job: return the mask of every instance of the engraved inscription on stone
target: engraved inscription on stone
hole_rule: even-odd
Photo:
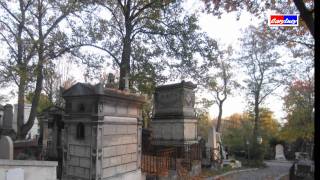
[[[167,91],[169,92],[164,92],[158,93],[156,99],[157,99],[156,101],[158,105],[158,108],[165,108],[169,106],[170,107],[178,107],[178,101],[180,97],[178,93],[177,92],[173,92]]]

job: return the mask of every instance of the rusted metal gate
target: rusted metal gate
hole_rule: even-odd
[[[176,149],[174,148],[166,148],[164,149],[159,149],[154,152],[155,153],[142,154],[141,165],[142,171],[147,173],[151,175],[165,176],[168,174],[168,170],[171,169],[175,169],[176,163],[175,164],[176,157],[175,159],[176,153]]]

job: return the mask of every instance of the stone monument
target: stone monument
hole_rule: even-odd
[[[1,133],[0,131],[0,135],[10,136],[11,139],[15,140],[16,138],[16,132],[14,131],[13,120],[13,109],[12,105],[8,104],[6,104],[3,108],[3,112],[2,123],[0,127]]]
[[[156,87],[154,97],[154,111],[151,123],[151,127],[153,132],[153,139],[152,143],[155,145],[170,146],[182,146],[185,144],[193,144],[198,142],[197,137],[197,120],[195,116],[194,106],[195,100],[195,94],[193,90],[197,87],[192,83],[183,81],[180,83],[160,86]]]
[[[96,180],[101,179],[133,179],[138,180],[146,178],[141,174],[141,133],[142,129],[141,114],[141,107],[145,101],[145,97],[126,92],[108,88],[101,88],[102,84],[93,85],[81,83],[77,83],[62,94],[66,102],[65,114],[63,118],[64,123],[63,138],[63,168],[62,179],[70,180],[87,179],[92,179]]]
[[[13,158],[13,143],[10,137],[8,136],[0,136],[0,159],[7,159],[12,160]]]
[[[213,124],[212,126],[209,130],[208,135],[208,141],[206,145],[207,150],[207,154],[210,153],[211,153],[210,157],[213,159],[211,160],[221,163],[222,161],[227,159],[226,157],[226,153],[222,144],[221,138],[221,134],[218,132],[216,132],[216,128]]]
[[[13,129],[13,106],[9,104],[7,104],[4,106],[4,110],[3,125],[3,129]]]
[[[286,160],[285,156],[284,155],[284,149],[282,144],[277,144],[275,147],[275,160]]]

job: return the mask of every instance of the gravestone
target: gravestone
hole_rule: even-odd
[[[3,125],[3,129],[12,129],[13,127],[13,106],[11,104],[7,104],[4,106],[4,110]]]
[[[209,152],[211,152],[213,157],[212,156],[212,160],[226,159],[226,152],[225,152],[223,147],[221,143],[221,134],[218,132],[216,132],[216,129],[214,125],[209,129],[208,138],[208,143],[206,145],[207,149],[211,149],[206,151]]]
[[[0,136],[0,159],[7,159],[12,160],[13,158],[13,143],[10,137],[8,136]]]
[[[284,155],[284,150],[283,145],[279,144],[278,143],[275,147],[275,160],[286,160],[285,156]]]

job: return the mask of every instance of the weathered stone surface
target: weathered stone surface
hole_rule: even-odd
[[[24,170],[20,168],[16,168],[12,169],[9,169],[6,173],[6,179],[11,180],[24,180]]]
[[[54,161],[43,161],[23,160],[6,160],[2,159],[0,162],[0,177],[1,180],[5,180],[6,179],[5,174],[13,169],[22,169],[24,172],[24,179],[20,177],[20,179],[18,180],[57,180],[56,170],[58,163]]]
[[[279,144],[278,143],[275,147],[275,160],[286,160],[285,156],[284,155],[284,150],[283,145]]]
[[[90,174],[92,179],[100,178],[116,178],[133,177],[131,171],[137,169],[138,157],[141,152],[137,149],[142,144],[138,140],[138,136],[139,132],[138,127],[138,120],[141,115],[141,107],[144,102],[144,97],[116,90],[108,89],[104,89],[101,85],[93,86],[88,84],[78,83],[63,93],[66,103],[66,110],[64,119],[65,125],[65,140],[64,145],[66,153],[64,153],[64,166],[68,167],[63,179],[69,179],[73,176],[79,177],[83,177],[87,176],[86,170]],[[78,138],[79,133],[76,127],[78,123],[83,123],[85,129],[83,138]],[[138,175],[142,178],[141,173],[134,174]],[[138,176],[134,179],[141,179]],[[83,171],[81,175],[80,169]]]
[[[159,145],[182,144],[191,144],[197,142],[197,121],[195,117],[194,102],[195,104],[195,95],[193,89],[197,86],[189,82],[183,82],[175,84],[161,86],[157,87],[154,94],[155,98],[155,110],[150,124],[153,132],[153,137],[154,141],[152,143]]]
[[[13,129],[13,106],[10,104],[6,104],[4,107],[4,111],[3,124],[3,128],[6,129]]]
[[[13,158],[13,143],[10,137],[8,136],[0,136],[0,159],[7,159],[12,160]]]
[[[182,81],[181,83],[166,85],[156,87],[155,94],[155,106],[154,119],[167,119],[170,117],[175,117],[173,118],[182,117],[189,117],[194,118],[195,116],[194,108],[193,108],[195,100],[195,95],[193,91],[196,87],[196,85],[195,85],[190,82],[186,82]]]

